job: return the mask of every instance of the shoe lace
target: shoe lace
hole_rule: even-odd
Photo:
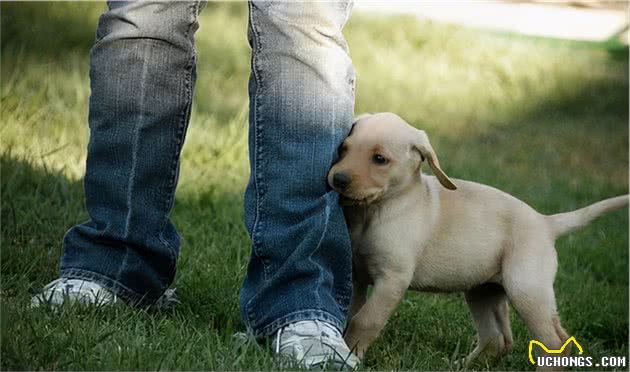
[[[280,351],[280,342],[281,334],[283,330],[283,328],[279,328],[276,335],[276,341],[275,352],[277,355]]]
[[[303,329],[300,325],[301,322],[289,324],[279,329],[276,333],[274,349],[276,354],[280,353],[283,346],[294,345],[299,345],[301,340],[305,338],[318,338],[322,345],[325,345],[331,353],[332,359],[340,360],[345,365],[351,366],[348,362],[352,357],[352,353],[348,350],[348,355],[344,355],[337,349],[347,349],[341,333],[336,327],[329,323],[317,320],[307,321],[316,327]],[[302,354],[308,354],[310,350],[305,350]],[[282,335],[286,332],[287,334],[282,341]]]

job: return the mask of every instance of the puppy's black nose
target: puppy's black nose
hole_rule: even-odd
[[[338,189],[343,190],[349,185],[351,180],[349,176],[343,172],[339,172],[334,174],[333,179],[333,186]]]

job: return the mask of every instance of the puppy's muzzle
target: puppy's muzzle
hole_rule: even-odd
[[[340,191],[344,191],[350,184],[351,182],[351,178],[346,173],[340,172],[338,172],[333,175],[332,182],[334,188]]]

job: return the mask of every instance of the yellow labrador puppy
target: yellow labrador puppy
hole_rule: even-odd
[[[557,257],[553,242],[559,236],[584,226],[600,214],[627,206],[628,195],[611,198],[572,212],[550,215],[542,215],[517,198],[491,187],[468,181],[450,179],[442,170],[425,132],[414,128],[392,112],[360,116],[340,150],[340,159],[328,173],[328,183],[341,195],[352,241],[354,291],[351,308],[351,318],[345,337],[347,343],[361,357],[379,334],[407,289],[436,292],[464,291],[478,334],[478,345],[466,360],[470,362],[482,353],[495,356],[510,350],[512,343],[508,304],[509,300],[535,337],[549,348],[558,349],[568,337],[561,325],[557,312],[553,284],[557,268]],[[426,161],[436,177],[420,173],[421,164]],[[373,285],[372,295],[367,299],[367,285]]]

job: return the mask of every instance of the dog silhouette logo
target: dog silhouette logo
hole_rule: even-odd
[[[559,354],[563,352],[568,345],[572,342],[578,348],[579,354],[583,354],[583,349],[581,345],[577,341],[574,336],[572,336],[566,340],[562,346],[558,349],[550,349],[546,347],[543,343],[537,340],[532,339],[529,343],[528,351],[529,361],[534,365],[536,364],[532,353],[534,345],[538,345],[541,349],[547,353],[552,354]]]

